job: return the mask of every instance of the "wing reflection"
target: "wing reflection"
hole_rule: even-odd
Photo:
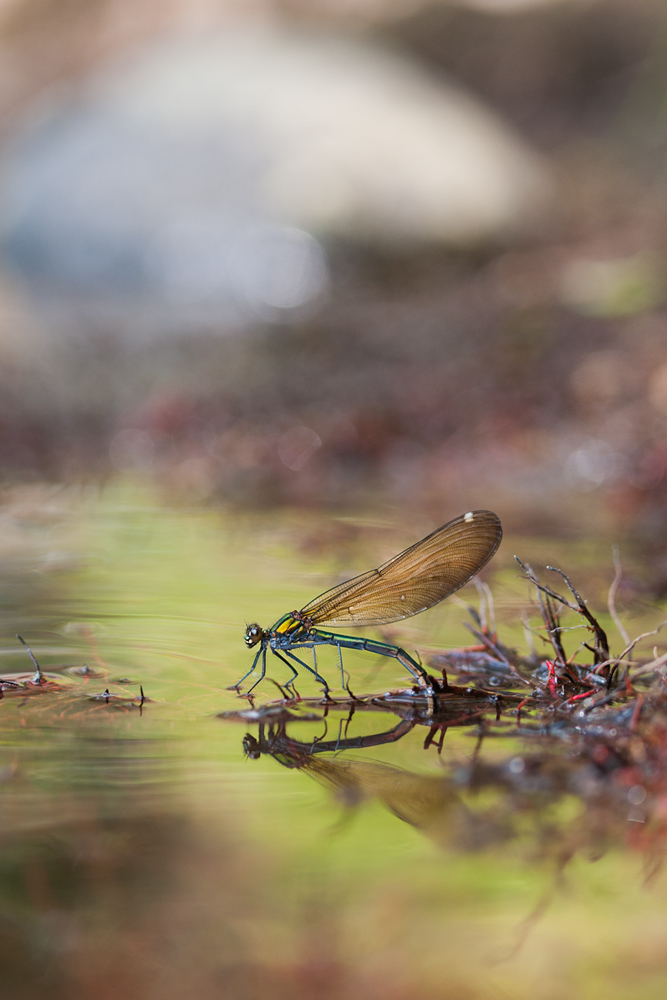
[[[303,770],[331,790],[344,806],[353,807],[366,800],[378,799],[400,819],[422,829],[430,828],[459,797],[453,792],[448,778],[419,775],[385,763],[357,760],[343,756],[341,751],[371,747],[397,742],[418,724],[417,718],[402,720],[390,729],[364,736],[321,739],[305,742],[291,738],[287,732],[288,722],[266,723],[260,721],[258,738],[247,732],[243,739],[244,752],[254,760],[267,753],[285,767]],[[323,757],[318,755],[333,752],[335,756]]]
[[[378,799],[396,816],[415,827],[432,832],[454,802],[462,804],[450,778],[443,775],[425,776],[385,763],[360,760],[345,756],[345,752],[396,743],[418,726],[428,727],[424,749],[435,743],[440,753],[446,732],[451,727],[484,725],[485,712],[497,717],[502,702],[499,694],[477,690],[451,687],[435,696],[409,689],[390,692],[381,696],[350,700],[333,708],[327,703],[319,716],[308,709],[322,707],[319,701],[278,701],[239,712],[224,713],[224,718],[258,722],[258,736],[247,732],[243,739],[244,753],[253,760],[267,754],[285,767],[303,771],[331,790],[346,807],[353,807],[366,800]],[[382,725],[374,732],[350,736],[349,729],[355,714],[400,717],[393,726]],[[324,730],[309,740],[295,738],[288,730],[296,723],[323,722]],[[331,721],[338,721],[338,732],[333,738],[328,735]]]
[[[665,695],[662,687],[640,694],[620,705],[579,712],[572,726],[544,712],[522,721],[518,712],[526,700],[511,692],[493,693],[450,686],[432,697],[411,689],[336,704],[288,700],[225,714],[225,718],[258,723],[258,736],[246,733],[242,744],[249,758],[269,755],[286,767],[303,771],[329,789],[346,808],[376,799],[400,819],[419,829],[441,846],[470,852],[513,841],[525,848],[531,858],[554,861],[559,872],[575,854],[597,859],[612,845],[623,845],[644,852],[649,875],[658,871],[667,847],[664,721]],[[439,774],[425,775],[382,762],[354,759],[351,751],[397,743],[418,726],[429,728],[423,746],[441,745],[445,733],[452,727],[475,727],[478,746],[458,747]],[[308,739],[296,738],[294,725],[317,724],[320,732]],[[349,735],[352,718],[362,715],[366,731],[363,735]],[[481,754],[481,746],[486,736],[494,740],[494,753]],[[370,733],[367,728],[373,712],[379,724]],[[337,720],[338,732],[333,739],[328,729]],[[381,719],[391,714],[392,725]]]

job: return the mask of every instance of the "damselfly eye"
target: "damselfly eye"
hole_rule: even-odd
[[[257,759],[261,756],[260,745],[256,738],[249,733],[246,733],[243,739],[243,749],[246,756],[251,759]]]
[[[246,630],[244,638],[247,646],[251,648],[259,642],[261,641],[263,634],[263,629],[256,623],[248,626]]]

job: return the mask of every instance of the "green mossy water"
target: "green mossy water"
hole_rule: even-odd
[[[249,667],[242,634],[248,620],[268,625],[281,614],[302,605],[346,572],[363,571],[419,535],[422,525],[394,525],[390,516],[344,517],[289,511],[267,514],[175,507],[128,484],[112,484],[104,491],[39,491],[10,498],[5,507],[6,571],[0,585],[2,675],[31,672],[31,663],[15,635],[22,634],[59,690],[6,693],[0,705],[0,967],[9,997],[115,998],[256,997],[554,997],[658,998],[667,986],[665,883],[657,874],[645,888],[641,853],[613,848],[595,862],[578,855],[557,878],[554,858],[536,856],[530,822],[520,837],[470,852],[443,821],[423,832],[399,820],[375,793],[351,810],[305,770],[283,768],[268,755],[249,761],[242,753],[243,725],[217,717],[246,704],[229,688]],[[344,755],[439,780],[445,764],[469,762],[477,740],[470,729],[449,730],[441,756],[422,750],[426,730],[418,726],[398,743]],[[433,649],[467,644],[463,609],[451,602],[390,630],[408,649]],[[527,604],[525,587],[510,562],[518,542],[504,542],[493,583],[504,642],[524,644],[519,610]],[[380,691],[409,682],[400,665],[351,652],[345,659],[354,689]],[[604,544],[582,546],[525,542],[521,554],[591,569],[609,552]],[[398,720],[357,712],[351,724],[355,736],[388,728]],[[631,634],[655,626],[662,613],[648,605],[637,610]],[[521,751],[521,744],[488,740],[481,751],[487,759]],[[323,723],[298,723],[289,734],[306,741],[323,732]],[[579,804],[572,798],[556,806],[556,820],[576,816]],[[334,651],[317,662],[334,684],[338,681]],[[341,715],[331,710],[328,739],[337,734]],[[275,698],[279,692],[266,682],[259,698]],[[301,694],[316,695],[316,685],[301,681]],[[93,675],[76,672],[86,662]],[[279,664],[268,672],[280,681]]]

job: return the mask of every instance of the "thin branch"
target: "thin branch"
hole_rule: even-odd
[[[622,568],[618,546],[614,545],[612,549],[612,554],[615,570],[615,574],[614,579],[610,587],[608,597],[608,606],[610,614],[626,646],[631,642],[629,635],[618,615],[615,605],[615,596],[622,577]]]
[[[486,632],[488,628],[487,613],[487,604],[486,595],[481,582],[476,576],[473,581],[478,592],[479,600],[479,618],[481,622],[482,630]]]
[[[544,601],[538,591],[538,597],[543,614],[546,626],[549,633],[556,656],[556,659],[562,667],[565,667],[567,660],[562,640],[562,628],[560,622],[559,612],[554,608],[551,597],[547,595]]]
[[[663,620],[656,629],[642,634],[637,637],[629,643],[627,647],[623,651],[621,655],[618,659],[620,660],[624,659],[641,640],[658,634],[665,625],[667,625],[667,620]]]
[[[43,678],[43,674],[40,666],[27,642],[23,638],[20,634],[16,634],[16,638],[21,642],[26,649],[36,670],[36,683],[42,684]]]
[[[578,605],[573,604],[561,595],[557,593],[547,586],[540,583],[535,573],[529,565],[523,563],[516,554],[514,558],[526,574],[526,578],[536,586],[538,590],[558,601],[563,605],[575,611],[579,611]]]
[[[595,709],[601,707],[614,701],[620,694],[624,692],[625,687],[625,683],[623,683],[610,692],[595,701],[581,710],[585,715],[591,712]]]
[[[474,627],[469,622],[463,622],[464,627],[469,631],[496,656],[496,658],[509,667],[513,667],[506,655],[499,650],[488,636]]]
[[[554,649],[555,659],[564,668],[567,661],[560,636],[560,624],[557,613],[553,607],[550,599],[554,598],[562,604],[572,607],[564,598],[540,584],[536,574],[528,564],[522,563],[519,557],[514,557],[526,574],[529,581],[535,585],[537,590],[537,597],[541,612],[550,641]],[[542,596],[542,591],[546,594],[546,602]]]
[[[495,603],[492,591],[488,583],[484,582],[482,585],[485,590],[487,595],[487,599],[489,622],[492,634],[495,636],[497,633],[495,611]]]
[[[496,635],[495,607],[492,592],[488,584],[475,577],[474,582],[480,598],[480,616],[492,635]]]
[[[633,664],[633,660],[628,660],[621,655],[620,657],[613,657],[596,665],[596,670],[597,670],[611,666],[619,666],[626,661],[629,669]]]
[[[557,573],[563,578],[574,597],[577,603],[578,608],[580,609],[586,606],[584,600],[574,586],[570,579],[564,571],[558,568],[548,565],[547,564],[546,569]]]
[[[567,575],[561,570],[551,566],[546,566],[548,570],[556,572],[563,578],[578,603],[574,604],[548,587],[540,583],[532,569],[526,566],[515,556],[516,560],[527,575],[529,580],[541,591],[570,609],[579,613],[588,621],[596,637],[596,647],[594,651],[596,664],[609,659],[609,650],[607,637],[605,632],[590,611]]]
[[[596,663],[609,658],[609,645],[606,633],[593,615],[567,575],[561,569],[547,565],[547,570],[558,573],[564,580],[577,602],[579,611],[589,622],[596,636],[596,649],[595,651]]]
[[[648,673],[654,672],[667,663],[667,653],[666,653],[640,668],[632,674],[632,680],[633,680]]]
[[[463,625],[469,631],[495,655],[499,660],[505,664],[515,678],[525,685],[531,686],[529,682],[520,674],[502,650],[498,648],[488,636],[474,628],[470,623],[464,621]]]
[[[524,633],[530,656],[537,658],[538,654],[535,645],[533,631],[529,623],[530,619],[525,612],[522,612],[521,618],[524,629]]]
[[[457,595],[455,594],[450,596],[449,600],[468,612],[479,627],[482,628],[483,624],[481,619],[476,609]]]

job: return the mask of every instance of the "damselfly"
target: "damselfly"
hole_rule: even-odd
[[[244,639],[248,648],[259,646],[250,669],[234,686],[236,690],[252,674],[261,659],[261,673],[247,694],[265,677],[267,650],[279,658],[293,672],[286,686],[293,683],[298,674],[293,662],[313,674],[328,697],[329,685],[317,670],[316,646],[331,645],[337,647],[343,687],[345,683],[341,649],[363,650],[397,659],[424,687],[429,685],[425,669],[401,648],[376,640],[323,631],[318,626],[377,626],[399,621],[429,609],[461,588],[484,566],[497,550],[502,537],[501,521],[492,511],[479,510],[469,512],[447,523],[378,567],[331,588],[300,609],[284,615],[266,631],[255,623],[247,626]],[[308,664],[295,653],[312,649],[313,667]]]

